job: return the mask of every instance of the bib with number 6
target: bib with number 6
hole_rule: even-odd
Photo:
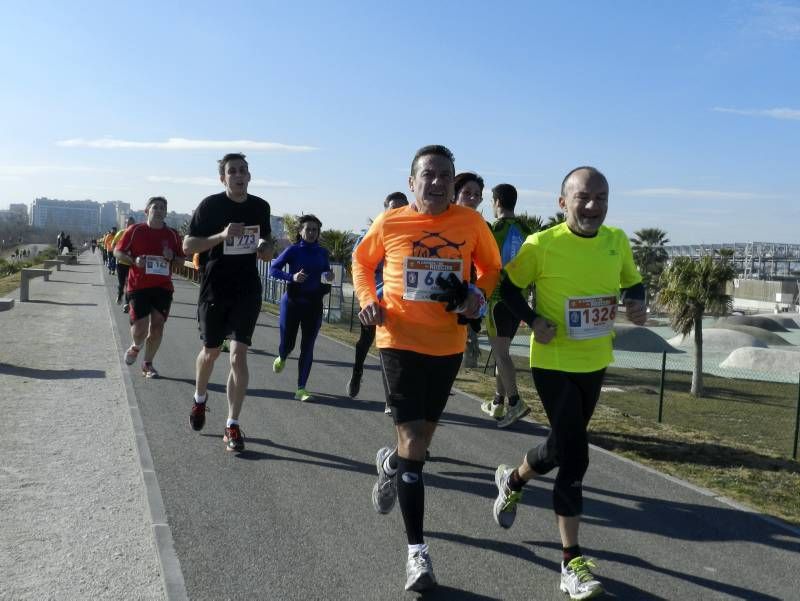
[[[436,283],[437,276],[440,275],[446,279],[451,272],[461,281],[462,277],[463,263],[461,259],[448,259],[417,257],[404,257],[404,285],[403,300],[434,302],[431,299],[431,294],[444,291]]]

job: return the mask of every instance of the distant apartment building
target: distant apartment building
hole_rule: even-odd
[[[117,227],[123,226],[130,211],[130,204],[120,201],[111,201],[102,203],[100,211],[100,226],[104,231],[116,226]]]
[[[100,229],[100,204],[92,200],[72,201],[44,198],[38,198],[33,201],[31,207],[29,224],[34,227],[55,229],[72,232],[97,233]]]
[[[165,216],[165,221],[168,226],[180,231],[184,224],[191,220],[192,215],[171,211]],[[278,216],[270,216],[270,226],[272,231],[272,235],[279,240],[286,239],[286,235],[285,231],[283,218]],[[143,210],[129,211],[123,217],[118,227],[124,227],[127,217],[131,215],[136,223],[142,223],[146,221],[146,215]]]
[[[24,225],[28,223],[28,215],[27,206],[24,204],[17,204],[11,203],[8,210],[0,210],[0,222],[13,224]]]
[[[165,223],[170,227],[180,231],[184,223],[185,223],[191,220],[191,215],[187,214],[171,211],[166,214]],[[133,217],[136,223],[142,223],[146,222],[146,213],[142,210],[133,211],[129,210],[122,218],[119,227],[124,227],[125,224],[129,216]]]
[[[278,240],[282,240],[287,238],[283,217],[271,215],[270,220],[271,234]]]
[[[21,215],[26,223],[28,222],[28,209],[26,204],[22,203],[11,203],[9,206],[9,212],[14,213]]]

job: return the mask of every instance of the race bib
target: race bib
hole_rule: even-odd
[[[565,305],[565,320],[568,338],[579,340],[592,339],[605,336],[612,332],[617,310],[617,296],[592,296],[567,298]]]
[[[253,226],[245,226],[242,234],[237,236],[230,236],[225,239],[224,246],[224,255],[231,255],[251,254],[256,252],[260,238],[260,226],[255,225]]]
[[[147,255],[145,258],[145,273],[148,275],[153,275],[170,276],[170,263],[163,256]]]
[[[463,270],[463,262],[459,259],[447,259],[416,257],[406,257],[404,261],[404,287],[403,300],[434,302],[430,298],[433,293],[444,292],[436,283],[437,276],[441,275],[445,280],[452,272],[461,282]]]

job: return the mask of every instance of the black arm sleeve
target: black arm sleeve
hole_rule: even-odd
[[[537,315],[533,309],[526,302],[521,289],[514,285],[509,278],[503,275],[500,286],[501,299],[508,307],[517,318],[525,322],[532,327],[532,324]]]
[[[621,288],[621,299],[623,302],[627,300],[633,300],[644,301],[645,297],[645,286],[640,282],[628,288]]]

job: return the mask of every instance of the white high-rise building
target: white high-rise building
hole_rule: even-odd
[[[34,227],[49,228],[73,232],[96,233],[100,231],[100,206],[97,202],[89,200],[77,201],[69,201],[45,198],[37,198],[32,202],[29,223]]]

